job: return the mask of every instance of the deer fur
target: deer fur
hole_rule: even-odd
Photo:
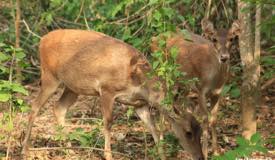
[[[29,117],[29,122],[25,139],[23,143],[23,155],[28,151],[28,144],[34,120],[40,109],[61,84],[65,85],[64,93],[54,107],[54,112],[58,122],[64,125],[67,109],[76,101],[79,94],[86,95],[98,96],[100,100],[100,106],[103,117],[104,126],[105,148],[105,158],[108,160],[112,159],[111,148],[111,130],[113,105],[115,101],[134,106],[137,114],[145,124],[151,133],[156,143],[159,141],[159,136],[151,117],[148,106],[158,106],[157,108],[163,110],[159,105],[164,97],[163,89],[155,86],[156,82],[156,78],[148,79],[146,74],[151,71],[151,67],[147,60],[139,51],[127,44],[121,41],[98,32],[92,31],[74,30],[67,29],[63,30],[55,30],[42,37],[39,49],[40,53],[41,71],[41,90],[38,96],[32,103],[32,110]],[[168,112],[164,111],[166,119],[169,121],[177,138],[179,138],[181,145],[192,155],[195,160],[203,160],[200,141],[200,126],[193,116],[189,114],[181,118],[181,122],[173,118]]]

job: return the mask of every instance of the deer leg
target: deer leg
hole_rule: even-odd
[[[104,128],[105,146],[105,153],[104,151],[105,159],[108,160],[112,160],[111,147],[111,130],[112,116],[112,112],[114,100],[114,97],[106,93],[104,95],[103,93],[101,97],[100,98],[100,103],[103,116]]]
[[[216,128],[216,123],[217,117],[219,106],[219,95],[213,95],[211,98],[211,106],[213,106],[212,110],[211,111],[211,116],[209,121],[209,125],[211,129],[212,135],[212,146],[214,155],[217,155],[218,153],[217,137]]]
[[[152,135],[154,140],[156,144],[159,142],[159,135],[157,133],[155,125],[153,122],[152,118],[150,114],[149,108],[146,106],[142,106],[144,107],[139,107],[135,109],[136,112],[140,118],[144,123],[149,130]]]
[[[29,119],[27,129],[24,141],[23,142],[22,155],[26,154],[28,149],[28,145],[30,137],[33,124],[34,121],[41,108],[52,94],[55,92],[58,87],[60,83],[52,76],[50,75],[44,76],[42,75],[41,79],[42,85],[41,83],[41,88],[40,92],[37,97],[32,103],[31,114],[30,112]]]
[[[65,116],[68,109],[77,99],[77,96],[79,96],[68,88],[66,87],[62,95],[54,108],[54,113],[57,120],[58,124],[64,126],[65,124]]]
[[[206,90],[203,90],[199,96],[199,106],[201,107],[202,113],[202,131],[203,129],[202,138],[202,148],[205,159],[207,159],[208,155],[208,112],[206,102],[206,92],[207,94]]]

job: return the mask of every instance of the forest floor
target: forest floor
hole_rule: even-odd
[[[98,99],[93,97],[85,96],[79,96],[78,101],[70,109],[67,114],[66,122],[67,124],[63,130],[58,127],[53,112],[54,101],[58,99],[63,91],[60,88],[57,92],[41,110],[39,115],[35,121],[31,137],[32,147],[37,148],[30,151],[28,159],[35,160],[48,160],[46,159],[59,160],[63,159],[70,160],[82,160],[86,159],[99,160],[103,159],[103,153],[100,149],[104,149],[104,138],[102,132],[102,117],[99,106],[97,104]],[[138,160],[149,159],[153,159],[155,151],[153,139],[142,123],[132,110],[127,107],[116,104],[113,114],[115,119],[112,128],[112,148],[114,159],[134,159]],[[239,100],[230,100],[223,97],[221,111],[217,125],[219,148],[222,153],[237,146],[236,145],[236,137],[241,134],[240,125],[241,121],[240,114]],[[274,96],[275,85],[262,92],[262,105],[257,110],[257,118],[258,130],[262,137],[267,138],[275,133],[275,101]],[[28,117],[28,113],[18,113],[14,119],[14,129],[11,135],[7,135],[4,141],[0,139],[0,158],[6,156],[6,152],[9,147],[10,159],[19,159],[22,138],[24,137],[22,133],[26,128]],[[174,160],[181,159],[186,160],[190,159],[189,154],[178,147],[174,147],[172,143],[169,152],[170,154],[168,159]],[[266,146],[270,151],[264,155],[256,153],[252,157],[275,159],[274,145],[268,144]],[[35,98],[40,88],[35,84],[34,86],[28,86],[30,93],[26,100],[29,102]],[[94,146],[91,148],[81,148],[81,146]],[[152,110],[152,115],[157,115],[156,111]],[[0,120],[4,114],[0,112]],[[0,128],[0,134],[3,133]]]

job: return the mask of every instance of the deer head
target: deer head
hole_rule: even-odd
[[[240,33],[241,32],[240,28],[240,24],[239,20],[234,21],[230,29],[222,29],[216,30],[211,22],[205,19],[204,18],[201,22],[203,32],[203,36],[211,41],[212,41],[220,62],[223,63],[224,63],[228,62],[230,58],[230,54],[229,51],[233,41]]]
[[[175,135],[179,140],[180,144],[185,150],[191,154],[193,159],[196,160],[204,160],[202,149],[200,141],[202,133],[202,130],[199,123],[191,113],[185,111],[180,114],[177,114],[173,112],[167,111],[166,110],[162,108],[161,111],[164,115],[171,125],[172,130]]]

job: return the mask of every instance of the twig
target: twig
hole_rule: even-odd
[[[224,11],[227,21],[227,23],[229,23],[228,12],[224,3],[223,0],[221,0],[221,2],[225,12]]]
[[[54,19],[56,19],[56,20],[69,24],[80,26],[82,27],[85,26],[84,24],[72,22],[61,18],[59,17],[58,17]]]
[[[34,75],[39,76],[40,74],[36,72],[28,70],[24,70],[26,69],[22,70],[22,72]]]
[[[84,4],[84,0],[82,0],[82,1],[79,13],[74,21],[75,24],[78,20],[82,12]]]
[[[147,154],[148,148],[147,144],[148,146],[147,141],[147,139],[145,129],[143,128],[144,144],[145,142],[144,146],[145,145],[144,151],[144,155],[146,160],[148,159]]]
[[[273,79],[270,79],[264,83],[261,87],[261,90],[265,90],[268,86],[272,85],[275,81],[275,78],[271,78]]]
[[[134,18],[143,10],[149,6],[148,4],[144,6],[136,12],[128,17],[114,21],[108,23],[112,24],[120,24],[124,21],[128,21],[129,19]]]
[[[90,30],[91,30],[87,21],[86,15],[84,10],[84,12],[83,12],[85,24],[87,29]]]
[[[102,121],[102,119],[98,118],[71,118],[67,120],[93,120]]]
[[[41,39],[41,37],[35,33],[31,31],[28,25],[24,19],[22,21],[26,27],[28,32],[37,37]]]
[[[206,13],[206,18],[209,19],[210,13],[211,8],[212,0],[208,0],[207,8]]]
[[[30,60],[31,64],[36,67],[40,69],[40,67],[39,62],[35,62],[34,58],[33,57],[32,55],[30,58]]]
[[[114,154],[125,156],[125,157],[129,158],[131,157],[127,155],[119,152],[113,151],[105,151],[104,149],[92,147],[42,147],[40,148],[29,148],[30,151],[36,151],[51,150],[55,150],[68,149],[72,149],[70,150],[77,149],[84,149],[93,150],[105,152],[110,152]]]

